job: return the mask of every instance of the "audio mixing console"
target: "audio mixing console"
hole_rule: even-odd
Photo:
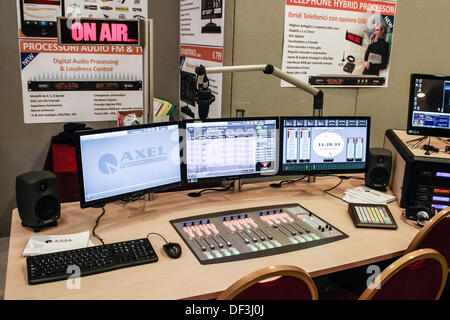
[[[320,245],[347,238],[347,235],[298,204],[280,205],[242,209],[215,213],[174,220],[170,221],[171,223],[201,264],[209,264],[242,260],[295,251]]]

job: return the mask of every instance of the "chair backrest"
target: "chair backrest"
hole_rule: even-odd
[[[441,296],[447,277],[447,264],[445,259],[440,253],[433,249],[420,249],[406,254],[394,262],[372,281],[371,285],[360,295],[359,300],[437,300]]]
[[[411,242],[409,246],[406,251],[406,253],[414,251],[418,249],[427,248],[431,248],[436,250],[446,258],[447,264],[450,268],[450,206],[437,214],[429,221],[425,225],[419,232]]]
[[[267,267],[253,272],[245,276],[233,284],[227,289],[219,295],[218,300],[318,300],[318,294],[317,289],[310,275],[299,267],[287,265],[280,265]]]

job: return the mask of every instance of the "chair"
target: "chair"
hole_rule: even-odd
[[[448,268],[446,260],[440,253],[433,249],[419,249],[406,254],[394,262],[372,281],[371,285],[360,295],[359,300],[438,300],[443,290],[447,278]]]
[[[447,262],[447,265],[450,266],[450,206],[437,214],[429,221],[425,225],[415,237],[411,242],[405,253],[409,253],[418,249],[427,248],[431,248],[436,250],[444,256]]]
[[[267,267],[253,272],[238,280],[222,293],[218,296],[217,300],[317,300],[318,296],[317,289],[310,275],[300,268],[294,266],[284,265]],[[276,279],[270,279],[276,277]]]

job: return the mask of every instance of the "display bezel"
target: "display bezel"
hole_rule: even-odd
[[[288,176],[293,175],[319,175],[351,173],[366,173],[368,166],[368,158],[370,146],[370,128],[371,118],[367,116],[329,116],[325,117],[309,116],[291,116],[287,117],[280,117],[280,127],[279,160],[279,175],[284,175]],[[284,121],[287,120],[329,120],[367,120],[367,135],[365,159],[366,159],[365,164],[363,169],[328,169],[301,171],[288,171],[284,169],[283,162],[284,138]]]
[[[166,122],[120,127],[92,130],[83,131],[77,132],[76,139],[76,153],[77,169],[79,189],[80,199],[80,204],[81,208],[94,207],[101,207],[107,203],[125,199],[137,197],[153,191],[160,191],[173,186],[179,186],[182,184],[181,155],[180,156],[180,181],[161,185],[156,187],[146,188],[116,195],[90,201],[85,201],[85,194],[83,174],[83,166],[81,154],[81,137],[89,135],[117,132],[131,130],[135,130],[145,128],[162,127],[166,126],[177,125],[179,133],[181,133],[181,121],[175,121],[173,122]],[[179,141],[180,153],[181,151],[181,141]]]
[[[276,176],[279,171],[279,158],[277,155],[280,149],[279,138],[280,134],[279,133],[279,117],[246,117],[242,118],[223,118],[197,119],[183,120],[182,122],[183,142],[182,146],[183,150],[182,173],[182,178],[184,183],[187,184],[210,181],[222,181],[235,180],[241,178],[250,178],[268,176],[266,177]],[[254,121],[259,120],[263,121],[268,120],[274,120],[276,125],[276,143],[275,172],[272,174],[263,175],[259,173],[254,173],[234,175],[199,178],[197,178],[197,181],[188,181],[187,176],[187,149],[186,128],[188,123],[196,123],[225,122],[236,121],[234,122],[243,121]]]
[[[414,109],[414,105],[415,85],[416,79],[426,79],[433,80],[450,81],[450,76],[412,73],[410,77],[410,88],[408,108],[407,133],[410,135],[433,136],[434,137],[450,137],[450,129],[432,128],[423,127],[417,126],[412,126],[412,120]]]

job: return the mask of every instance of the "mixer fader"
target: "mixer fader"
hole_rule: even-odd
[[[171,221],[172,225],[180,235],[201,264],[209,264],[233,261],[254,258],[299,250],[316,246],[347,238],[347,235],[298,204],[281,205],[242,209],[215,213],[185,218]]]

